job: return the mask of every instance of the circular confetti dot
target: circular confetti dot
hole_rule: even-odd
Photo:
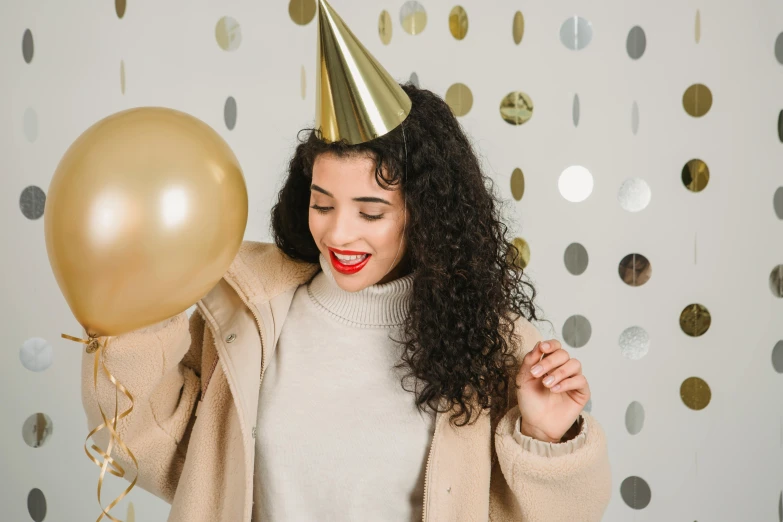
[[[38,136],[38,119],[36,111],[33,109],[28,107],[25,111],[23,117],[23,131],[26,137],[29,142],[35,142]]]
[[[224,119],[226,126],[229,130],[233,130],[236,124],[237,118],[237,104],[235,98],[229,96],[226,100],[224,106]]]
[[[582,166],[574,165],[566,168],[559,177],[558,182],[558,189],[560,193],[567,201],[574,202],[580,202],[588,198],[592,192],[594,184],[592,175],[588,169]]]
[[[783,111],[782,109],[779,113],[778,118],[778,122],[777,127],[779,140],[783,143]]]
[[[591,42],[593,34],[592,26],[590,22],[582,17],[575,16],[567,19],[562,23],[560,31],[560,40],[568,49],[575,50],[580,50],[584,48]]]
[[[34,448],[38,448],[42,446],[47,442],[53,431],[53,427],[51,419],[45,413],[37,413],[28,417],[23,426],[22,431],[22,435],[24,440],[27,445]]]
[[[20,208],[24,216],[32,220],[38,219],[44,214],[46,196],[42,189],[36,186],[27,186],[22,192],[20,196]]]
[[[580,102],[578,94],[575,94],[573,99],[572,106],[572,118],[573,124],[576,128],[578,126],[580,118]]]
[[[651,278],[651,265],[649,261],[644,255],[633,253],[625,256],[620,262],[618,266],[618,272],[622,281],[630,286],[640,286],[646,283]]]
[[[781,264],[772,269],[769,277],[769,281],[770,289],[775,297],[783,298],[783,264]]]
[[[418,88],[420,88],[420,85],[419,78],[416,72],[412,72],[410,76],[409,81]]]
[[[629,32],[626,43],[626,48],[629,56],[633,59],[639,59],[644,53],[646,49],[646,35],[643,29],[639,26],[634,26]]]
[[[379,16],[378,25],[378,29],[379,35],[381,40],[384,45],[388,45],[390,43],[392,36],[392,21],[391,16],[389,12],[384,9]]]
[[[580,348],[586,345],[591,337],[592,330],[589,320],[583,316],[579,315],[573,315],[566,320],[562,329],[563,340],[570,346],[574,348]]]
[[[455,6],[451,11],[449,15],[449,29],[453,37],[458,40],[462,40],[466,37],[468,30],[468,17],[465,9],[461,6]]]
[[[465,85],[461,83],[455,83],[448,88],[445,95],[445,100],[451,109],[455,116],[463,116],[467,114],[472,107],[473,101],[472,91]]]
[[[711,108],[713,101],[712,93],[708,87],[702,84],[694,84],[687,88],[683,95],[682,103],[685,110],[688,114],[694,117],[701,117],[708,113]]]
[[[30,29],[26,29],[23,34],[22,43],[22,52],[24,61],[29,64],[32,60],[34,55],[34,41],[32,33]]]
[[[651,199],[651,192],[648,184],[643,180],[639,178],[632,178],[623,182],[618,192],[618,198],[621,208],[630,212],[637,212],[647,207]]]
[[[635,325],[624,330],[619,337],[619,343],[621,350],[621,354],[626,358],[630,360],[638,360],[642,358],[649,352],[650,340],[648,333],[642,328]]]
[[[586,271],[589,260],[587,251],[585,247],[579,243],[572,243],[565,249],[564,258],[564,262],[568,272],[574,275],[580,275]]]
[[[783,185],[775,191],[773,198],[773,208],[776,215],[779,219],[783,220]]]
[[[700,42],[701,34],[701,23],[700,10],[697,9],[695,16],[694,30],[694,34],[695,42],[698,43]]]
[[[20,348],[19,355],[22,365],[30,371],[39,372],[46,370],[51,366],[53,357],[53,350],[51,345],[43,338],[34,337],[25,341]]]
[[[240,24],[234,18],[227,16],[223,16],[217,23],[215,29],[215,34],[216,40],[221,49],[228,51],[234,51],[240,46],[242,39]]]
[[[525,184],[524,175],[521,169],[515,168],[511,175],[510,184],[512,196],[515,200],[519,201],[523,197],[525,188]]]
[[[302,66],[300,72],[300,95],[303,100],[306,98],[306,71],[304,66]]]
[[[635,135],[638,133],[640,116],[638,103],[635,100],[632,105],[631,118],[631,129],[633,134]]]
[[[523,14],[518,10],[514,15],[512,23],[512,34],[513,40],[516,45],[520,44],[524,36],[525,22]]]
[[[289,15],[294,22],[299,25],[307,25],[314,18],[316,11],[316,4],[315,0],[291,0],[289,3]]]
[[[27,504],[29,514],[34,522],[43,522],[47,513],[47,506],[45,497],[42,491],[37,488],[33,488],[28,495]]]
[[[775,41],[774,48],[774,54],[776,59],[779,63],[783,65],[783,31],[777,37]]]
[[[401,7],[400,14],[400,22],[403,28],[408,34],[415,35],[419,34],[425,29],[427,21],[427,14],[423,5],[417,1],[409,0]]]
[[[523,239],[518,237],[513,239],[512,244],[516,249],[516,253],[511,249],[509,249],[507,261],[521,269],[523,269],[529,264],[530,258],[530,249],[528,243]]]
[[[681,178],[684,185],[687,189],[693,192],[701,192],[707,185],[709,181],[709,169],[705,162],[699,159],[692,159],[685,164],[681,173]]]
[[[126,522],[136,522],[135,511],[135,507],[133,503],[129,501],[126,518]]]
[[[533,116],[533,103],[531,99],[526,93],[519,91],[508,93],[501,101],[500,106],[500,113],[502,118],[508,123],[514,125],[520,125],[528,121]]]
[[[626,409],[625,420],[626,430],[632,435],[640,433],[643,428],[645,415],[643,406],[638,401],[632,401]]]
[[[693,303],[685,307],[680,314],[680,326],[684,333],[693,337],[697,337],[702,335],[707,332],[711,324],[711,314],[705,306],[697,303]]]
[[[121,93],[125,95],[126,83],[125,66],[124,61],[121,61],[120,68],[120,81]]]
[[[623,480],[620,487],[621,496],[624,502],[630,507],[634,509],[642,509],[648,506],[651,500],[651,491],[647,482],[643,479],[637,476],[630,476]]]
[[[783,340],[777,342],[773,348],[771,356],[772,364],[774,370],[778,373],[783,373]]]
[[[125,13],[127,5],[126,4],[126,0],[115,0],[115,11],[118,17],[118,18],[122,19]]]
[[[709,385],[702,379],[698,377],[689,377],[682,382],[680,389],[680,396],[684,404],[689,408],[695,410],[702,410],[710,403],[711,397],[711,391]]]

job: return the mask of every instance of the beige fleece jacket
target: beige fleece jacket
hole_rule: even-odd
[[[139,462],[137,486],[172,504],[168,522],[251,522],[252,515],[255,439],[259,388],[296,288],[313,277],[320,265],[290,260],[274,244],[245,241],[227,273],[198,304],[198,311],[188,318],[186,312],[145,328],[110,338],[104,355],[107,368],[135,399],[132,413],[118,422],[118,432]],[[485,411],[473,424],[457,428],[448,422],[448,413],[437,413],[425,473],[424,522],[587,522],[600,521],[611,497],[612,483],[605,433],[595,418],[583,411],[585,422],[577,438],[558,444],[514,438],[514,426],[520,419],[513,386],[510,387],[511,409],[494,427]],[[97,401],[110,416],[113,411],[115,395],[113,384],[100,372],[97,395],[93,386],[94,355],[84,351],[82,363],[82,398],[89,430],[102,423]],[[516,352],[521,359],[542,337],[536,328],[522,317],[515,325],[523,340]],[[113,448],[112,456],[125,469],[128,482],[135,478],[133,463],[125,452]],[[92,437],[105,450],[108,445],[108,432],[105,428]],[[120,393],[120,411],[126,410],[131,403]]]

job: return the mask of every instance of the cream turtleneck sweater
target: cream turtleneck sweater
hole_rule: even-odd
[[[346,292],[336,284],[329,261],[320,255],[321,271],[308,283],[297,288],[274,354],[267,368],[260,390],[256,447],[253,521],[276,522],[420,521],[425,463],[434,426],[432,413],[419,413],[414,404],[414,395],[399,384],[404,371],[392,368],[400,360],[401,348],[388,337],[402,338],[401,325],[408,311],[413,274],[382,284],[376,284],[357,292]]]

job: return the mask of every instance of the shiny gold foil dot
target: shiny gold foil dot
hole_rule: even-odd
[[[530,249],[528,243],[523,239],[518,237],[513,239],[512,244],[517,250],[516,254],[510,249],[508,253],[507,261],[514,264],[519,268],[524,269],[529,264],[530,258]]]
[[[710,403],[711,397],[711,391],[709,385],[702,379],[698,377],[689,377],[682,382],[680,389],[680,396],[684,404],[689,408],[695,410],[702,410]]]
[[[215,29],[215,34],[216,40],[221,49],[228,51],[234,51],[240,46],[242,38],[240,25],[233,17],[223,16],[217,23]]]
[[[307,25],[314,18],[316,11],[316,4],[315,0],[290,0],[288,8],[290,17],[297,25]]]
[[[126,79],[125,68],[124,60],[121,60],[120,69],[120,80],[121,94],[125,94],[126,83]]]
[[[521,169],[515,168],[511,175],[510,183],[512,196],[515,200],[519,201],[523,197],[525,188],[525,184],[524,175]]]
[[[518,10],[514,15],[512,23],[512,36],[515,44],[519,45],[523,39],[525,26],[525,22],[523,14]]]
[[[417,1],[413,0],[409,0],[401,7],[400,14],[400,21],[403,28],[408,34],[415,35],[419,34],[425,29],[427,21],[427,14],[423,5]]]
[[[384,9],[379,16],[378,25],[378,29],[379,35],[381,40],[384,45],[388,45],[390,43],[392,36],[392,21],[391,16],[389,12]]]
[[[300,95],[303,100],[305,99],[306,95],[306,71],[304,66],[302,64],[300,72]]]
[[[697,9],[695,16],[694,32],[695,42],[698,43],[700,42],[701,34],[701,21],[700,10]]]
[[[687,88],[683,95],[682,103],[685,110],[688,114],[694,117],[701,117],[708,113],[712,105],[713,101],[712,93],[708,87],[702,84],[694,84]]]
[[[622,281],[630,286],[640,286],[646,283],[651,278],[651,265],[649,261],[644,255],[633,253],[625,256],[620,262],[618,268],[619,275]]]
[[[455,39],[460,40],[464,39],[468,31],[468,17],[465,9],[461,6],[455,6],[451,11],[449,15],[449,28],[452,35]]]
[[[127,4],[126,0],[115,0],[115,11],[118,17],[118,18],[122,19],[126,11]]]
[[[709,169],[705,162],[699,159],[692,159],[686,163],[682,170],[681,177],[683,183],[687,189],[693,192],[700,192],[707,186],[709,179]]]
[[[528,121],[533,116],[533,103],[529,96],[525,93],[520,91],[515,91],[508,94],[501,100],[500,107],[500,113],[502,118],[508,123],[514,125],[520,125]]]
[[[700,336],[707,332],[711,324],[711,315],[705,306],[695,303],[687,306],[682,310],[679,321],[681,329],[689,336],[696,337]]]
[[[465,85],[461,83],[455,83],[449,87],[445,95],[445,100],[452,110],[455,116],[463,116],[467,114],[472,107],[473,101],[472,91]]]
[[[136,522],[135,512],[135,508],[133,502],[129,502],[127,511],[126,522]]]
[[[783,298],[783,264],[775,266],[771,272],[769,278],[769,282],[770,288],[774,296],[779,298]]]

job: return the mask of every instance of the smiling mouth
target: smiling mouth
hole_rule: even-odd
[[[372,254],[353,251],[348,251],[329,248],[330,258],[333,267],[339,272],[345,274],[352,274],[357,272],[362,269],[366,265]]]

